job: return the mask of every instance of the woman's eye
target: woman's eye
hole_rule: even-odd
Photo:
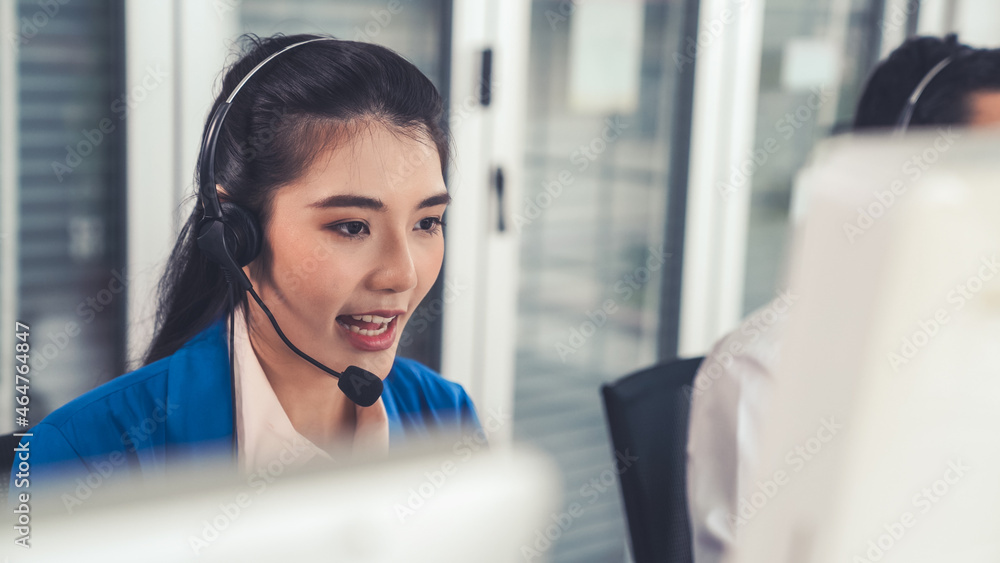
[[[431,234],[437,234],[445,224],[440,218],[434,217],[429,217],[421,220],[417,225],[418,229]]]
[[[366,224],[360,221],[351,221],[331,226],[335,231],[349,238],[360,238],[367,234],[368,228]]]

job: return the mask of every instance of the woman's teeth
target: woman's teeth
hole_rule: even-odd
[[[389,324],[395,317],[386,318],[376,315],[350,315],[351,318],[357,321],[380,324],[381,326],[376,329],[362,329],[356,325],[345,323],[340,323],[353,332],[365,336],[375,336],[383,334],[387,329]]]
[[[394,317],[387,318],[381,317],[377,315],[350,315],[353,319],[366,322],[372,322],[382,324],[386,324],[390,322]]]
[[[387,329],[388,324],[386,323],[379,328],[374,330],[361,329],[355,325],[350,325],[350,330],[355,333],[365,336],[375,336],[384,333]]]

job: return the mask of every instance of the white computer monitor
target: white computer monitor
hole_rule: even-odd
[[[109,492],[71,514],[57,506],[32,518],[32,549],[21,551],[5,548],[12,562],[205,562],[300,562],[327,561],[368,563],[411,562],[507,562],[523,560],[523,549],[538,549],[538,540],[549,533],[562,496],[558,472],[548,458],[532,450],[498,448],[475,456],[449,448],[401,456],[333,470],[326,468],[241,479],[227,478],[229,466],[202,466],[175,470],[170,481],[154,489]]]
[[[800,297],[788,314],[769,414],[765,422],[756,480],[745,493],[737,513],[739,540],[733,561],[740,563],[1000,561],[1000,311],[1000,135],[948,128],[900,137],[889,134],[833,138],[820,147],[798,181],[803,220],[796,227],[786,284]]]

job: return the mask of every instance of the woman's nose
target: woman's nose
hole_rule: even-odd
[[[386,238],[379,248],[379,254],[376,258],[375,269],[370,279],[371,289],[378,291],[390,290],[396,293],[404,292],[415,288],[417,284],[417,272],[407,237],[401,235],[394,235]]]

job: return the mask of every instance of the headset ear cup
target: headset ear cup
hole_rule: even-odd
[[[225,228],[225,243],[233,258],[240,267],[246,266],[259,254],[262,247],[262,235],[256,218],[253,213],[234,203],[224,202],[221,206]]]

